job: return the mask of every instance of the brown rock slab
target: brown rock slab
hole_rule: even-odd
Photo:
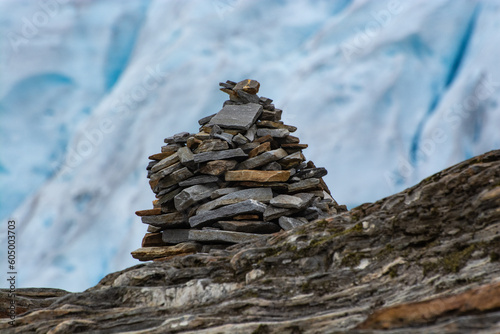
[[[285,144],[296,144],[300,143],[300,139],[297,137],[290,135],[283,138],[278,139],[278,140],[282,145]]]
[[[274,233],[279,231],[280,227],[276,224],[268,222],[249,220],[239,220],[235,221],[220,221],[214,224],[214,226],[226,231],[243,232],[247,233],[266,234]]]
[[[187,218],[185,214],[178,212],[174,212],[176,213],[171,213],[154,216],[144,216],[140,218],[144,224],[148,224],[154,226],[166,229],[169,228],[181,228],[187,226]]]
[[[260,154],[271,150],[271,146],[269,142],[264,142],[266,143],[263,143],[253,149],[248,153],[248,157],[251,158],[258,156]]]
[[[264,182],[285,182],[289,179],[290,175],[290,171],[267,171],[245,170],[239,170],[237,171],[230,171],[226,172],[225,177],[225,181],[241,181]]]
[[[255,241],[260,240],[264,237],[262,234],[255,234],[238,232],[218,230],[189,230],[189,238],[191,241],[206,242],[216,242],[239,243],[243,243]]]
[[[178,162],[179,162],[179,157],[177,153],[175,153],[163,159],[154,166],[153,166],[151,170],[154,174],[155,173],[164,168],[166,168]]]
[[[194,253],[198,251],[201,247],[199,244],[191,242],[187,242],[172,246],[154,247],[148,247],[140,248],[132,252],[131,253],[133,257],[141,261],[149,261],[154,259],[172,256],[189,253]]]
[[[165,152],[154,154],[148,157],[148,159],[153,160],[161,160],[166,158],[174,154],[176,152],[172,151],[169,151],[171,152]]]
[[[154,209],[140,210],[135,212],[136,215],[139,216],[146,216],[155,215],[159,215],[163,212],[161,212],[161,208],[152,208]]]
[[[204,140],[197,148],[197,149],[193,152],[197,154],[211,151],[218,151],[230,149],[229,148],[228,142],[220,139],[207,139],[209,140]]]
[[[260,86],[260,83],[255,80],[247,79],[237,83],[233,88],[234,91],[239,90],[241,89],[247,93],[252,94],[257,94],[259,90]]]
[[[308,148],[308,144],[282,144],[281,147],[291,154],[305,149]]]
[[[272,111],[264,109],[260,118],[261,120],[280,121],[282,116],[282,110],[280,109],[276,109]]]
[[[283,122],[279,121],[275,122],[275,121],[266,120],[262,120],[262,121],[256,123],[257,127],[267,128],[280,129],[286,129],[290,132],[295,132],[297,129],[297,127],[283,124]]]
[[[290,169],[299,165],[305,160],[305,159],[304,155],[300,152],[295,152],[295,153],[288,155],[277,162],[285,169]]]
[[[163,246],[167,245],[163,242],[162,237],[162,233],[146,233],[143,238],[141,247],[148,247]]]
[[[200,167],[199,172],[203,174],[206,174],[214,176],[218,176],[224,174],[226,171],[231,170],[235,168],[237,164],[237,160],[213,160],[215,161],[210,161]]]
[[[237,220],[259,220],[260,218],[260,216],[259,215],[251,214],[240,214],[242,215],[237,215],[232,218],[232,219]]]

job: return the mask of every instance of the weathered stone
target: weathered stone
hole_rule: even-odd
[[[188,138],[189,138],[190,134],[189,132],[180,132],[164,140],[165,143],[186,143]]]
[[[206,185],[196,185],[183,189],[179,194],[174,197],[174,201],[175,207],[178,211],[182,211],[186,209],[197,202],[210,197],[211,193],[218,188],[216,184],[208,184]]]
[[[240,214],[242,215],[237,215],[231,218],[234,220],[241,221],[248,220],[252,220],[257,221],[261,219],[262,218],[258,215],[254,214]]]
[[[324,168],[307,168],[298,172],[298,173],[294,176],[300,178],[298,179],[316,178],[320,178],[326,175],[327,175],[327,170]]]
[[[257,130],[257,126],[254,124],[246,131],[245,136],[250,142],[254,141],[256,134]]]
[[[268,182],[266,183],[262,182],[258,182],[244,181],[242,182],[236,182],[235,185],[236,185],[247,188],[258,188],[263,187],[272,189],[272,190],[280,193],[284,193],[288,192],[288,185],[287,183],[279,182]]]
[[[151,161],[148,163],[148,167],[147,165],[146,170],[149,170],[147,171],[151,170],[151,169],[154,165],[158,163],[158,161]]]
[[[283,122],[279,121],[278,122],[266,120],[262,120],[262,121],[256,123],[257,127],[265,128],[278,129],[286,129],[290,132],[295,132],[297,129],[297,127],[283,124]]]
[[[292,215],[302,210],[298,209],[295,209],[281,208],[270,205],[268,205],[263,215],[264,222],[265,221],[271,221],[276,219],[282,216],[287,216]]]
[[[169,230],[164,230],[162,233],[162,241],[166,243],[170,243],[175,244],[181,243],[189,241],[188,234],[189,236],[189,229],[167,229]]]
[[[252,158],[257,156],[260,154],[271,150],[271,146],[269,142],[267,142],[260,144],[260,145],[253,149],[248,153],[249,158]]]
[[[203,184],[219,182],[219,178],[217,176],[205,175],[198,175],[200,176],[195,176],[180,182],[179,181],[179,186],[184,187]]]
[[[211,114],[213,115],[206,116],[200,119],[198,122],[200,126],[204,125],[210,122],[210,120],[217,114]]]
[[[242,90],[250,94],[257,94],[259,90],[260,86],[260,83],[255,80],[248,79],[238,82],[233,88],[233,90]]]
[[[203,143],[203,141],[197,138],[193,137],[189,137],[187,141],[186,146],[192,151],[196,149],[199,145]]]
[[[261,240],[264,236],[261,234],[255,234],[238,232],[218,230],[189,230],[189,239],[193,241],[206,242],[217,242],[240,243],[252,242],[254,241]]]
[[[306,179],[299,182],[289,184],[288,189],[290,193],[300,192],[312,190],[317,190],[321,187],[319,187],[320,183],[319,179],[315,178],[308,178],[310,179]]]
[[[220,151],[229,149],[229,146],[227,142],[219,139],[210,139],[203,141],[197,148],[194,152],[196,154],[205,152],[216,151]]]
[[[235,85],[234,83],[227,82],[225,83],[219,83],[220,86],[228,89],[233,89]]]
[[[247,143],[239,147],[246,153],[248,153],[255,148],[259,146],[259,143],[253,142],[249,142],[251,143]]]
[[[154,226],[150,225],[148,225],[147,232],[150,233],[154,233],[161,232],[162,229],[159,227]]]
[[[262,203],[268,203],[273,198],[273,194],[271,188],[252,188],[250,189],[245,189],[233,192],[218,198],[212,201],[202,204],[197,210],[197,214],[200,214],[206,211],[212,210],[222,206],[238,203],[246,200],[251,199],[258,201]]]
[[[198,228],[209,225],[214,222],[220,220],[238,215],[244,214],[263,213],[266,209],[266,205],[257,201],[251,199],[242,202],[230,205],[223,207],[210,211],[204,212],[203,214],[194,216],[189,219],[189,223],[192,228]]]
[[[154,154],[148,157],[148,159],[155,160],[161,160],[166,158],[174,154],[176,152],[172,151],[168,151],[170,152],[165,152]]]
[[[213,160],[215,161],[210,161],[200,167],[199,172],[203,174],[213,175],[214,176],[218,176],[224,174],[226,171],[231,170],[235,168],[237,164],[237,160]]]
[[[270,202],[270,204],[276,207],[294,209],[304,208],[307,206],[308,202],[297,196],[287,195],[281,195],[274,197]],[[314,195],[311,195],[311,199],[312,197]]]
[[[248,138],[247,138],[240,133],[239,133],[232,138],[233,142],[239,145],[243,145],[249,142]]]
[[[169,175],[161,179],[158,184],[158,188],[160,189],[167,188],[179,183],[179,182],[187,179],[193,176],[193,173],[186,167],[184,167],[180,169],[175,171]]]
[[[302,162],[306,159],[305,158],[304,156],[301,152],[298,152],[288,155],[277,162],[284,168],[282,169],[289,169],[297,166]]]
[[[269,135],[270,136],[274,138],[283,138],[289,135],[290,132],[286,129],[274,129],[262,128],[258,128],[257,132],[257,136],[261,137]]]
[[[150,247],[161,246],[165,246],[166,244],[162,239],[162,233],[146,233],[143,238],[142,240],[141,247]]]
[[[287,151],[289,154],[301,151],[304,149],[308,148],[308,145],[306,144],[282,144],[281,147]]]
[[[202,132],[200,132],[196,134],[195,133],[194,137],[199,140],[206,141],[204,140],[209,140],[211,138],[210,133]]]
[[[228,143],[228,144],[230,147],[234,147],[234,145],[233,141],[234,135],[231,134],[226,132],[222,132],[220,133],[216,133],[212,134],[213,137],[219,139],[221,139]]]
[[[158,198],[162,198],[165,195],[179,188],[179,185],[177,184],[175,184],[171,186],[163,189],[156,194],[157,199]]]
[[[181,228],[186,227],[187,217],[183,213],[178,212],[172,213],[159,215],[155,216],[145,216],[141,217],[142,223],[152,225],[157,227],[166,228]]]
[[[248,155],[244,151],[239,148],[232,149],[221,151],[213,151],[195,154],[194,155],[194,163],[201,163],[209,161],[220,160],[232,159],[237,158],[246,158]]]
[[[259,99],[259,102],[264,106],[266,106],[272,103],[274,101],[271,99],[266,97],[262,97],[262,95]]]
[[[259,102],[259,98],[257,95],[251,94],[248,93],[242,90],[238,89],[236,91],[238,99],[245,104],[251,103],[256,104],[260,103]]]
[[[262,114],[260,118],[261,120],[280,121],[281,119],[282,114],[282,110],[278,109],[273,110],[275,111],[263,110]]]
[[[153,208],[155,209],[140,210],[135,212],[136,215],[139,216],[143,216],[158,215],[162,213],[161,210],[161,208]]]
[[[247,170],[239,170],[235,171],[229,171],[225,173],[225,181],[242,181],[265,182],[283,182],[287,181],[290,176],[290,171],[269,171]]]
[[[220,188],[211,193],[211,199],[215,199],[220,197],[237,191],[242,190],[242,188],[238,187],[230,187],[226,188]]]
[[[254,142],[257,143],[261,144],[262,143],[269,142],[271,145],[271,149],[276,149],[280,148],[280,146],[277,141],[275,141],[273,137],[269,135],[266,135],[255,140]]]
[[[178,162],[179,162],[179,157],[177,153],[175,153],[164,159],[163,159],[154,166],[153,166],[151,170],[154,174],[155,173],[159,171],[164,168],[166,168]]]
[[[132,256],[137,259],[141,261],[149,261],[155,259],[160,258],[177,255],[183,255],[195,253],[200,249],[201,249],[201,245],[193,242],[189,242],[171,246],[155,247],[151,247],[141,248],[131,252]]]
[[[282,170],[282,169],[281,165],[277,162],[272,162],[262,167],[261,169],[265,171],[275,171]]]
[[[288,231],[294,228],[304,225],[308,223],[308,220],[304,218],[295,218],[283,216],[279,218],[279,224],[281,228],[282,228],[286,231]]]
[[[300,139],[297,137],[290,135],[283,138],[278,139],[281,145],[288,144],[298,144],[300,143]]]
[[[187,147],[181,147],[177,152],[181,164],[191,169],[194,169],[195,165],[194,160],[194,156],[190,149]]]
[[[274,111],[275,109],[275,105],[271,103],[272,104],[265,105],[264,108],[265,110]]]
[[[242,232],[247,233],[268,234],[278,232],[281,228],[276,224],[268,222],[248,220],[240,220],[238,221],[219,221],[213,225],[214,227],[218,227],[226,231]]]
[[[182,188],[180,188],[176,187],[175,189],[163,195],[159,198],[159,203],[162,207],[162,213],[163,211],[163,207],[167,202],[172,201],[175,196],[182,191]]]
[[[250,158],[240,163],[237,167],[238,170],[247,170],[254,169],[261,166],[268,164],[268,163],[282,159],[288,155],[286,151],[280,148],[280,149],[264,152],[261,154],[252,158]]]
[[[155,173],[150,176],[150,184],[153,188],[154,182],[159,180],[165,177],[182,168],[183,167],[180,162],[178,162],[162,169]]]
[[[261,105],[254,103],[249,103],[244,105],[227,105],[212,118],[209,124],[218,125],[223,128],[235,129],[248,130],[255,122],[262,112],[263,108]]]
[[[175,152],[179,149],[177,148],[183,147],[183,145],[179,144],[169,144],[161,147],[161,151],[162,153]]]

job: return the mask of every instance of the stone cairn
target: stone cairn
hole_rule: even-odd
[[[335,202],[322,178],[327,174],[326,168],[317,168],[311,161],[307,162],[302,152],[309,145],[300,143],[299,138],[290,135],[297,127],[284,124],[281,120],[282,110],[275,108],[271,99],[257,96],[260,85],[256,80],[245,80],[238,83],[230,81],[220,84],[221,90],[229,95],[230,99],[224,102],[223,108],[217,113],[200,119],[200,132],[195,134],[182,132],[165,139],[160,153],[149,156],[151,161],[147,167],[150,186],[157,198],[153,203],[153,209],[137,211],[143,223],[150,225],[142,243],[142,248],[131,253],[133,257],[142,261],[167,259],[174,256],[225,248],[232,244],[258,240],[266,235],[293,228],[347,209]]]

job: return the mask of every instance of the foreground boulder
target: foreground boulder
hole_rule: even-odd
[[[427,178],[417,185],[402,192],[330,217],[301,225],[291,230],[274,235],[264,235],[224,249],[212,249],[207,253],[196,253],[198,245],[188,243],[178,249],[186,254],[161,261],[142,264],[105,276],[98,285],[79,294],[50,289],[18,289],[19,313],[13,328],[8,324],[9,318],[0,319],[0,331],[11,333],[70,333],[74,332],[115,333],[122,332],[147,333],[379,333],[382,329],[392,333],[499,333],[500,324],[500,149],[468,160]],[[0,293],[3,304],[7,301],[7,290]],[[279,205],[295,205],[278,198]]]

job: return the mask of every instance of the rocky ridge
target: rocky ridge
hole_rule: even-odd
[[[273,235],[209,252],[174,257],[169,260],[145,263],[105,276],[98,285],[80,293],[73,293],[52,289],[18,289],[16,327],[9,326],[7,318],[0,320],[0,333],[60,333],[81,332],[106,333],[420,333],[499,333],[500,324],[500,149],[468,160],[447,169],[398,194]],[[7,290],[1,290],[2,305],[6,300]]]
[[[275,108],[271,99],[257,96],[261,83],[248,79],[237,83],[230,81],[220,84],[221,90],[230,95],[220,111],[199,120],[200,133],[181,132],[165,139],[161,152],[150,156],[150,162],[147,167],[150,186],[156,197],[152,209],[137,211],[143,223],[148,224],[148,233],[144,236],[141,248],[132,252],[132,256],[142,261],[162,261],[176,256],[225,248],[229,245],[259,239],[266,235],[303,225],[313,220],[346,210],[345,206],[338,205],[322,178],[327,174],[326,168],[317,168],[312,161],[307,162],[302,152],[309,145],[300,143],[300,138],[290,135],[298,129],[281,121],[282,110]]]

